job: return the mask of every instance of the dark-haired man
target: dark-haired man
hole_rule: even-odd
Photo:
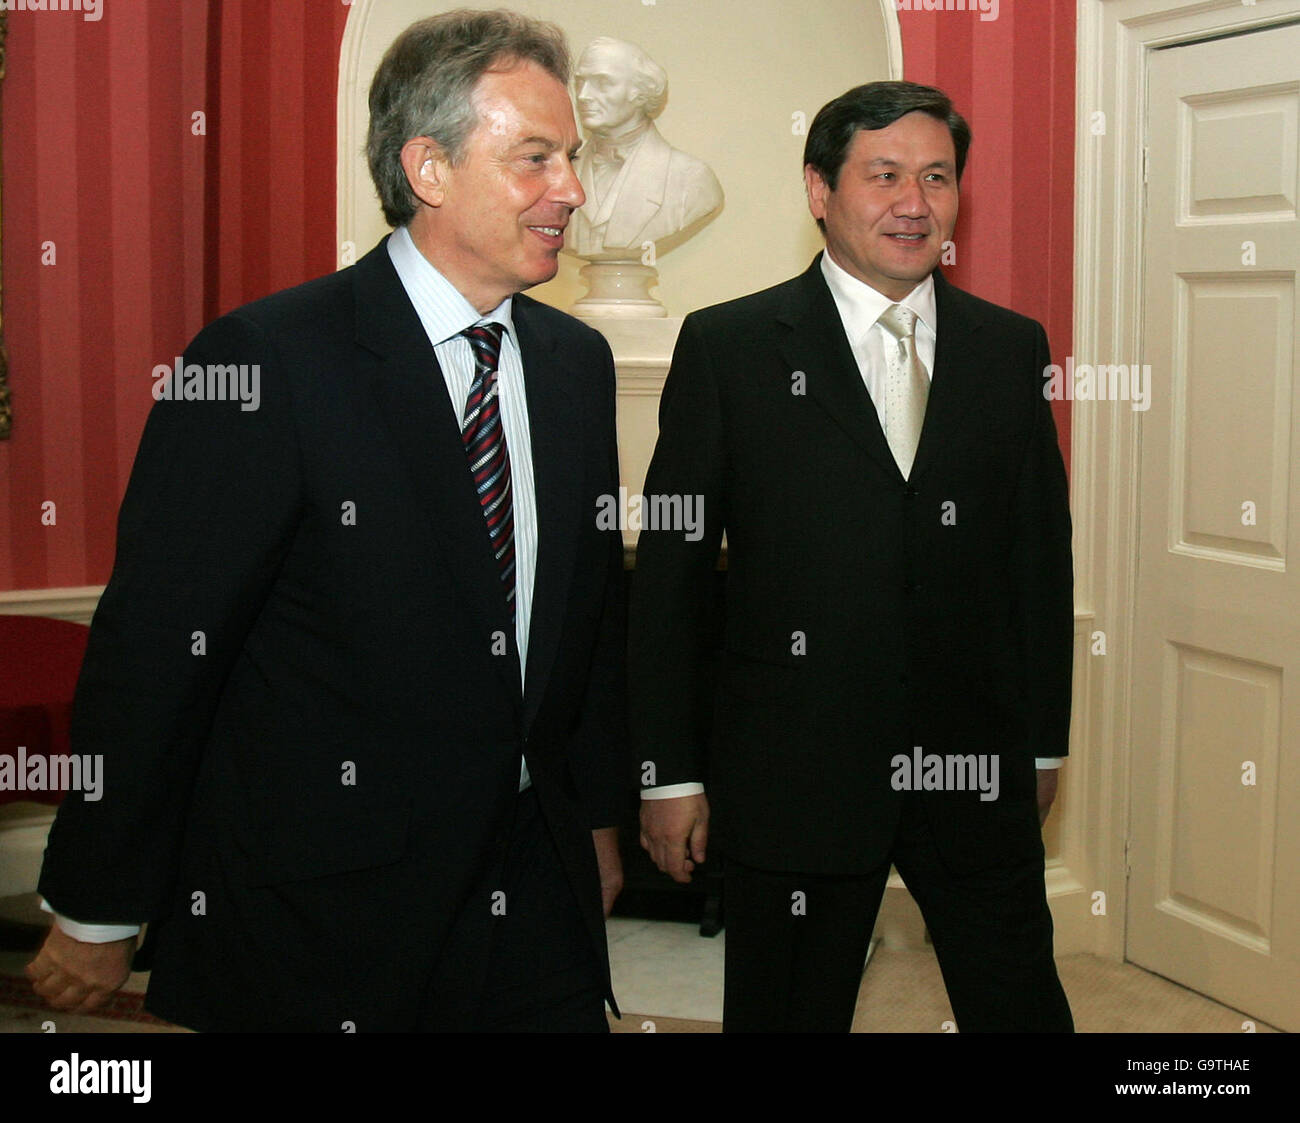
[[[370,89],[369,165],[393,234],[354,267],[239,309],[208,326],[185,352],[188,364],[246,364],[260,370],[261,408],[246,412],[226,402],[161,401],[149,419],[122,510],[115,570],[97,611],[76,701],[75,751],[104,753],[107,784],[102,802],[67,801],[52,830],[39,889],[60,919],[29,971],[37,990],[61,1010],[93,1009],[122,982],[143,921],[153,956],[147,1008],[197,1030],[603,1030],[610,991],[603,921],[620,881],[614,829],[623,790],[618,755],[622,726],[621,538],[597,528],[592,512],[618,486],[612,358],[602,336],[519,293],[554,276],[567,222],[584,197],[571,163],[579,141],[567,91],[568,53],[558,29],[506,12],[458,12],[415,23],[389,48]]]
[[[642,842],[662,869],[681,881],[705,858],[711,814],[726,858],[726,1030],[849,1030],[865,955],[891,862],[897,867],[926,917],[960,1030],[1070,1031],[1073,1022],[1054,967],[1038,814],[1051,802],[1053,760],[1067,754],[1072,639],[1072,572],[1067,484],[1040,375],[1051,359],[1039,324],[954,289],[936,268],[954,226],[970,131],[940,90],[889,81],[856,88],[822,108],[808,133],[804,169],[810,209],[825,233],[826,250],[800,278],[686,318],[660,406],[660,436],[646,482],[647,494],[703,495],[706,533],[695,542],[663,529],[640,533],[629,653],[635,759],[653,762],[654,788],[642,791]],[[717,698],[701,697],[711,576],[724,530],[728,545],[724,639]]]

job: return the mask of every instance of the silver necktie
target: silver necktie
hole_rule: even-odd
[[[898,355],[890,355],[887,342],[888,373],[885,408],[887,442],[904,478],[910,477],[924,419],[930,384],[926,371],[917,353],[915,336],[916,312],[900,304],[893,304],[880,317],[878,322],[898,344]]]

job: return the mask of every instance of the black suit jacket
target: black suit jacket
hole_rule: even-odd
[[[886,858],[905,794],[892,784],[897,754],[999,755],[999,799],[983,803],[976,792],[934,792],[923,796],[941,854],[954,867],[975,868],[1021,854],[1035,798],[1034,756],[1067,755],[1072,647],[1072,566],[1066,477],[1041,379],[1050,357],[1045,332],[1036,322],[965,294],[935,274],[938,337],[931,391],[913,473],[902,478],[854,360],[818,258],[806,273],[774,288],[692,314],[683,324],[661,403],[659,440],[648,474],[645,494],[703,495],[706,531],[698,543],[670,530],[640,532],[630,634],[631,729],[638,767],[653,760],[655,784],[705,780],[716,836],[730,857],[764,868],[841,874],[866,871]],[[728,543],[724,634],[718,690],[710,695],[699,686],[708,648],[710,578],[724,529]]]
[[[453,411],[431,346],[382,244],[354,267],[264,299],[209,324],[186,351],[186,363],[259,365],[261,402],[254,412],[229,402],[160,402],[150,415],[121,512],[116,566],[96,613],[75,704],[73,752],[105,754],[103,801],[66,800],[52,829],[39,889],[56,910],[83,922],[152,922],[151,1010],[197,1029],[400,1029],[413,1027],[440,944],[476,878],[501,857],[515,798],[522,752],[602,963],[606,947],[591,829],[616,822],[625,770],[618,762],[623,731],[622,547],[618,532],[596,529],[597,497],[617,492],[614,365],[600,334],[521,294],[512,307],[527,383],[539,533],[526,688],[521,691],[516,641]]]

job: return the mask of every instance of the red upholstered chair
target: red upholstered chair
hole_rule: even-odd
[[[21,761],[70,753],[69,734],[72,700],[89,633],[88,627],[73,622],[30,616],[0,615],[0,759],[0,794],[0,897],[35,891],[51,810],[32,804],[57,805],[67,793],[50,790],[23,790],[31,770],[19,768]]]

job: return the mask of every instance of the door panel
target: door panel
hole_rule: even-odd
[[[1153,52],[1149,72],[1148,168],[1143,323],[1152,397],[1141,422],[1141,522],[1136,611],[1127,954],[1131,961],[1281,1028],[1300,1031],[1300,553],[1295,548],[1300,481],[1294,392],[1297,378],[1296,270],[1300,262],[1299,26],[1289,26]],[[1128,408],[1122,401],[1090,408]]]

